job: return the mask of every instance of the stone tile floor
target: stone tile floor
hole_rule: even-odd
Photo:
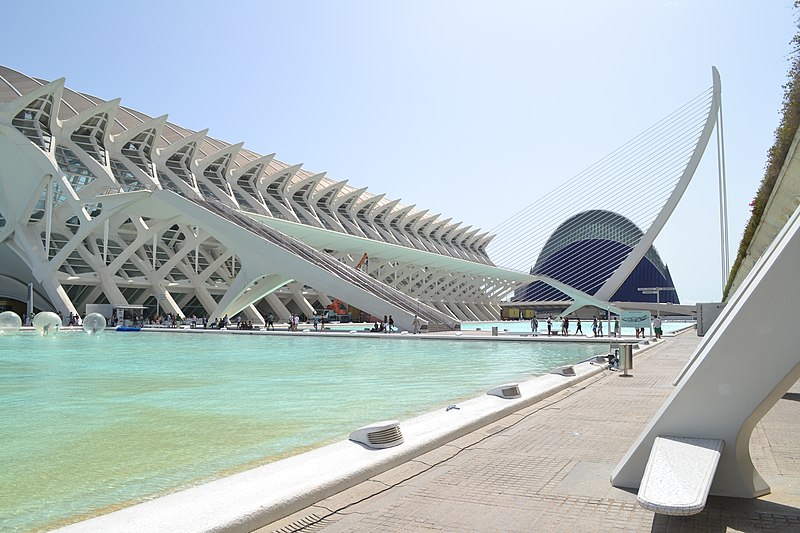
[[[624,378],[610,370],[491,425],[259,530],[259,532],[413,532],[417,531],[518,533],[538,531],[625,531],[682,532],[705,531],[779,532],[800,531],[800,388],[796,384],[756,427],[750,444],[754,463],[774,492],[755,501],[710,497],[703,513],[689,517],[669,517],[655,514],[637,506],[635,493],[610,486],[610,473],[641,430],[673,388],[671,383],[700,341],[692,331],[675,337],[636,358],[632,377]]]

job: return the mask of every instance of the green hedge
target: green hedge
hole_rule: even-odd
[[[779,174],[800,124],[800,20],[798,26],[798,32],[792,40],[791,64],[784,90],[781,121],[775,133],[775,142],[768,152],[766,163],[765,174],[754,200],[751,216],[745,228],[735,261],[732,267],[723,295],[723,300],[727,300],[731,286],[746,254],[756,230],[762,219],[768,201],[776,183]],[[795,10],[800,6],[800,0],[795,0]]]

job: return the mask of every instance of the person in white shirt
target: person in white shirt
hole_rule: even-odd
[[[659,316],[656,316],[653,320],[653,327],[655,335],[657,339],[660,339],[662,335],[662,322]]]

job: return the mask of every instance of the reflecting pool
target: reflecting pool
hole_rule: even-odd
[[[492,386],[546,372],[554,367],[577,362],[606,351],[607,344],[434,340],[418,338],[355,338],[344,335],[296,336],[175,333],[106,333],[99,336],[64,332],[48,339],[29,333],[0,337],[0,466],[0,523],[5,531],[48,529],[295,454],[343,438],[357,427],[383,419],[403,419],[482,393]]]

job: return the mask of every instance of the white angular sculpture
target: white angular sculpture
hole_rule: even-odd
[[[612,474],[612,484],[618,487],[639,488],[655,439],[664,436],[716,439],[725,442],[710,491],[712,495],[745,498],[754,498],[768,493],[770,488],[753,466],[749,449],[750,438],[755,425],[800,377],[800,332],[795,323],[795,307],[800,298],[800,284],[795,282],[800,268],[800,209],[799,207],[747,276],[698,347],[676,382],[676,388],[642,432]]]

